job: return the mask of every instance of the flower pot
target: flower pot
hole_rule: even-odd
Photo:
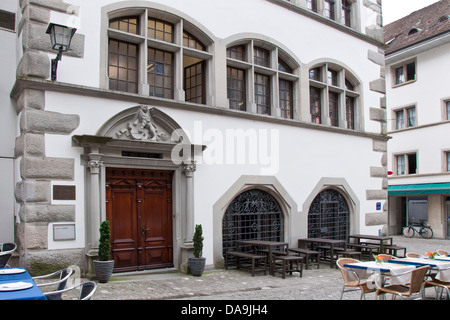
[[[205,264],[206,258],[189,258],[189,267],[192,275],[195,276],[201,276],[205,268]]]
[[[102,261],[94,260],[94,271],[96,275],[97,280],[101,283],[105,283],[108,282],[112,274],[114,266],[114,260],[104,261]]]

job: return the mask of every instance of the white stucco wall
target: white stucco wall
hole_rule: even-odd
[[[431,176],[429,174],[443,173],[443,151],[450,148],[448,133],[450,129],[450,123],[444,120],[443,111],[443,100],[448,100],[450,96],[448,85],[448,75],[450,71],[450,61],[448,52],[450,52],[450,42],[440,46],[395,62],[386,66],[386,77],[388,116],[388,127],[391,131],[395,125],[395,115],[392,110],[407,106],[416,106],[416,118],[417,126],[409,129],[389,132],[394,137],[389,142],[389,170],[394,171],[394,154],[413,151],[417,151],[419,174],[426,174],[430,176],[408,177],[404,177],[403,182],[407,179],[412,183],[448,181],[448,176]],[[394,88],[392,86],[392,66],[414,57],[417,59],[417,78],[415,82]],[[394,184],[399,184],[400,180],[396,178]]]
[[[206,239],[204,251],[211,264],[213,253],[213,206],[232,185],[243,175],[254,176],[269,175],[275,177],[293,200],[298,211],[291,214],[305,217],[304,205],[322,178],[334,178],[345,180],[359,202],[357,225],[351,228],[362,233],[377,233],[381,226],[366,226],[364,214],[375,212],[377,200],[367,200],[366,190],[382,190],[382,179],[371,177],[370,167],[381,167],[382,152],[373,152],[372,136],[340,133],[328,130],[286,125],[272,121],[256,120],[164,107],[155,103],[153,106],[168,114],[187,132],[191,134],[192,143],[208,145],[203,164],[198,164],[195,174],[195,223],[202,223]],[[193,22],[214,38],[217,47],[224,51],[224,43],[241,35],[259,35],[283,49],[305,70],[316,61],[336,62],[349,70],[361,81],[360,100],[363,111],[363,127],[366,132],[380,134],[380,122],[370,120],[369,109],[379,107],[382,94],[370,91],[369,82],[380,78],[380,66],[368,60],[368,51],[378,52],[378,45],[350,35],[312,19],[262,0],[191,0],[150,1],[127,1],[123,3],[129,6],[150,5],[154,4]],[[84,248],[85,216],[86,209],[84,184],[86,168],[80,163],[81,148],[72,147],[72,135],[95,135],[100,127],[114,115],[138,104],[103,98],[45,91],[45,110],[69,114],[79,114],[80,126],[68,136],[45,134],[45,152],[47,157],[73,158],[75,162],[75,172],[74,181],[53,181],[53,184],[67,184],[76,186],[76,200],[51,202],[55,204],[75,204],[77,237],[75,241],[54,242],[49,224],[48,249]],[[101,33],[107,31],[101,26],[102,16],[102,7],[116,2],[104,0],[93,1],[71,0],[70,3],[80,8],[78,33],[85,36],[83,59],[64,56],[58,67],[58,81],[72,85],[99,88],[102,76],[101,57]],[[229,163],[225,157],[230,153],[221,148],[219,137],[226,137],[227,130],[248,130],[258,133],[257,139],[266,138],[265,134],[274,134],[275,140],[268,150],[255,149],[263,153],[256,158],[256,165],[247,161],[242,165]],[[307,225],[291,225],[287,236],[305,234]],[[223,160],[224,164],[211,164],[212,158],[217,155],[209,153],[215,148],[223,153],[223,157],[217,156],[216,160]],[[226,79],[215,79],[218,91],[226,92]],[[227,106],[226,94],[220,96],[213,107]],[[366,12],[361,14],[364,19],[361,29],[371,22],[372,15]],[[226,67],[225,57],[217,54],[215,65]],[[263,171],[266,159],[274,166],[272,171]],[[301,85],[308,87],[309,79],[301,78]],[[359,11],[365,11],[365,7],[361,5]],[[54,54],[49,54],[49,58],[54,58]]]
[[[0,68],[2,75],[0,78],[0,103],[1,109],[0,126],[2,129],[3,137],[0,141],[0,176],[1,180],[0,193],[0,242],[10,242],[14,241],[14,215],[15,211],[14,192],[15,179],[14,172],[14,139],[9,139],[4,137],[12,137],[17,135],[16,128],[17,121],[15,108],[10,97],[10,90],[13,85],[15,80],[16,58],[16,35],[15,31],[4,29],[0,29],[0,37],[2,41],[0,48]],[[14,0],[5,0],[0,2],[0,10],[17,13],[17,2]]]

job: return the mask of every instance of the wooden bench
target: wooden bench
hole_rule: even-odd
[[[406,247],[402,247],[395,245],[385,245],[384,248],[386,251],[386,253],[393,255],[397,257],[403,258],[406,257]],[[403,251],[403,256],[398,256],[398,251]]]
[[[282,278],[285,279],[286,273],[299,272],[300,276],[301,277],[302,277],[303,263],[303,257],[298,256],[280,255],[281,256],[276,256],[272,259],[274,260],[273,265],[273,275],[275,275],[277,271],[281,270]]]
[[[247,266],[243,263],[241,263],[241,258],[251,260],[251,275],[254,276],[256,271],[264,271],[264,275],[266,275],[267,260],[267,256],[237,251],[230,251],[226,253],[225,264],[225,269],[228,269],[229,264],[228,262],[229,256],[233,256],[236,257],[236,261],[237,261],[236,265],[237,269],[242,268],[247,268]],[[263,260],[263,268],[261,269],[257,268],[257,260]]]
[[[294,252],[303,257],[304,259],[305,265],[305,269],[308,270],[309,266],[312,265],[316,264],[318,269],[320,268],[319,254],[321,254],[317,251],[311,250],[310,249],[296,248],[289,248],[289,252]]]
[[[362,255],[366,255],[370,258],[372,258],[372,254],[376,254],[379,253],[379,246],[368,244],[354,244],[351,243],[347,244],[347,247],[356,249],[357,251],[361,252]]]

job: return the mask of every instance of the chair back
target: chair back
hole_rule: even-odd
[[[78,298],[80,300],[90,300],[95,292],[97,288],[97,284],[94,282],[89,281],[69,288],[58,291],[46,292],[43,294],[46,296],[47,300],[62,300],[62,296],[64,293],[68,293],[68,296],[73,296],[68,292],[75,292],[72,290],[80,290],[80,292]]]
[[[56,290],[62,290],[64,289],[69,278],[72,273],[72,269],[70,268],[65,268],[67,269],[62,269],[60,273],[60,281],[62,282],[59,282]]]
[[[411,295],[412,293],[416,293],[420,291],[426,275],[430,268],[430,266],[423,266],[412,271],[411,276],[410,291]]]
[[[349,270],[345,267],[343,266],[346,264],[353,263],[357,262],[357,260],[350,258],[341,258],[336,261],[337,266],[338,266],[344,280],[344,284],[345,283],[352,281],[359,280],[355,272]]]
[[[417,253],[406,253],[406,257],[412,258],[416,257],[420,257],[421,255]]]
[[[448,256],[448,252],[444,250],[438,250],[436,251],[439,255],[444,256]]]
[[[0,246],[0,252],[7,252],[11,251],[12,252],[16,250],[17,246],[15,243],[1,243]]]
[[[97,284],[94,282],[86,282],[81,285],[82,286],[79,298],[79,300],[90,300],[95,292],[97,287]]]
[[[6,252],[0,252],[0,268],[4,268],[8,266],[7,265],[12,255],[12,252],[8,252],[10,251]]]

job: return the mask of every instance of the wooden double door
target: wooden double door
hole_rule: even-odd
[[[169,267],[173,266],[172,180],[173,171],[111,168],[106,168],[106,206],[107,218],[110,222],[111,228],[111,243],[112,255],[115,261],[114,272],[133,271]]]

